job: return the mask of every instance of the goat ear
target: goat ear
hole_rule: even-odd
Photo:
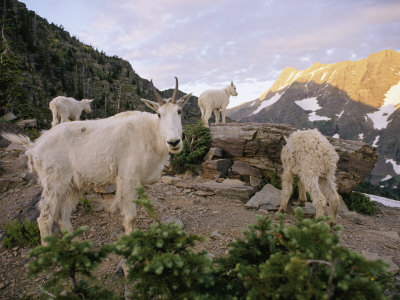
[[[187,102],[190,98],[192,94],[191,92],[190,94],[188,94],[184,96],[177,101],[177,104],[181,107],[183,107]]]
[[[141,101],[142,101],[150,108],[156,112],[158,112],[159,108],[160,105],[158,103],[145,99],[142,98]]]
[[[89,102],[92,103],[90,102],[94,101],[94,99],[90,99]]]

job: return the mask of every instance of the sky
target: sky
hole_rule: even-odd
[[[372,53],[387,49],[400,50],[400,0],[304,0],[300,1],[286,0],[103,0],[21,0],[29,8],[50,22],[61,26],[73,36],[108,55],[115,55],[129,61],[138,75],[152,81],[158,89],[163,90],[174,87],[174,75],[179,78],[179,90],[199,96],[206,89],[222,89],[233,81],[240,95],[230,98],[230,107],[256,99],[271,86],[285,67],[304,69],[316,62],[329,63],[365,58]]]

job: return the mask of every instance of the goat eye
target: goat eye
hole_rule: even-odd
[[[178,114],[181,114],[183,112],[180,110],[178,110]]]
[[[159,112],[158,114],[157,112],[158,117],[160,118],[161,117]]]

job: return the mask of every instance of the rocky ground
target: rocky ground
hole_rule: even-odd
[[[162,182],[144,187],[153,201],[157,211],[164,221],[175,221],[184,223],[185,231],[207,237],[207,240],[197,245],[196,249],[204,249],[214,256],[227,255],[227,243],[241,236],[248,225],[254,223],[258,214],[269,214],[276,220],[274,213],[263,210],[247,210],[244,201],[224,196],[230,193],[216,193],[212,191],[197,190],[196,184],[207,181],[201,177],[183,179],[178,177],[173,179],[167,178]],[[381,212],[374,216],[367,216],[354,213],[348,213],[342,208],[337,222],[344,226],[341,236],[341,243],[351,249],[372,257],[378,256],[392,262],[391,267],[396,270],[400,264],[400,209],[379,206]],[[32,199],[37,198],[40,188],[34,176],[28,173],[25,157],[17,150],[3,150],[0,153],[0,235],[4,235],[3,225],[16,218],[35,217],[35,210],[32,206]],[[11,249],[0,249],[0,299],[16,299],[25,294],[35,295],[40,292],[40,287],[48,277],[44,275],[34,278],[26,278],[27,266],[31,260],[26,256],[30,249],[22,247],[15,247]],[[81,205],[73,215],[72,221],[74,228],[87,224],[90,228],[84,235],[83,239],[90,239],[97,246],[116,241],[123,231],[119,215],[110,213],[96,205],[91,211],[86,212]],[[123,276],[119,273],[114,273],[120,259],[111,255],[97,271],[102,284],[123,293]],[[139,211],[138,226],[141,230],[148,228],[152,221],[145,212]],[[293,223],[293,209],[289,208],[286,222]],[[96,204],[101,195],[87,195]]]

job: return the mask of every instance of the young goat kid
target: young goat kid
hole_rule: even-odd
[[[35,170],[39,176],[43,191],[39,206],[41,212],[38,221],[42,242],[44,238],[52,233],[53,219],[65,230],[72,231],[70,217],[77,204],[83,190],[95,186],[102,186],[116,183],[116,194],[112,205],[114,209],[118,208],[123,218],[124,229],[127,234],[134,229],[136,221],[136,205],[131,201],[137,197],[135,187],[139,184],[145,185],[158,180],[169,153],[177,154],[183,149],[181,117],[182,108],[192,94],[185,95],[177,101],[178,81],[176,77],[176,86],[172,98],[163,100],[155,90],[157,102],[142,99],[144,103],[158,114],[139,112],[121,113],[119,117],[114,116],[106,119],[61,123],[45,133],[33,143],[26,136],[7,134],[2,135],[7,139],[25,146],[29,164],[31,171]]]
[[[335,221],[340,201],[335,181],[335,173],[339,157],[334,148],[329,142],[317,129],[293,132],[286,140],[286,144],[283,148],[281,154],[281,159],[283,167],[282,182],[282,197],[279,212],[285,211],[292,192],[293,175],[298,175],[299,180],[298,184],[299,192],[299,204],[305,205],[306,199],[306,191],[310,194],[313,204],[316,209],[316,217],[324,215],[325,210],[328,210],[327,214],[333,216],[333,221]],[[327,207],[329,205],[330,213]]]
[[[237,96],[238,94],[236,90],[236,86],[232,83],[223,89],[217,89],[204,91],[198,98],[198,105],[201,111],[203,124],[205,127],[209,127],[208,121],[211,116],[212,112],[214,112],[215,118],[216,123],[219,123],[220,117],[220,111],[222,116],[222,123],[225,123],[226,113],[226,108],[229,103],[229,98],[232,94],[232,96]]]
[[[52,123],[52,127],[60,123],[79,120],[82,112],[84,109],[88,113],[92,112],[90,105],[93,99],[83,99],[80,101],[78,101],[73,98],[62,96],[58,96],[49,103],[49,107],[52,112],[53,119]]]

